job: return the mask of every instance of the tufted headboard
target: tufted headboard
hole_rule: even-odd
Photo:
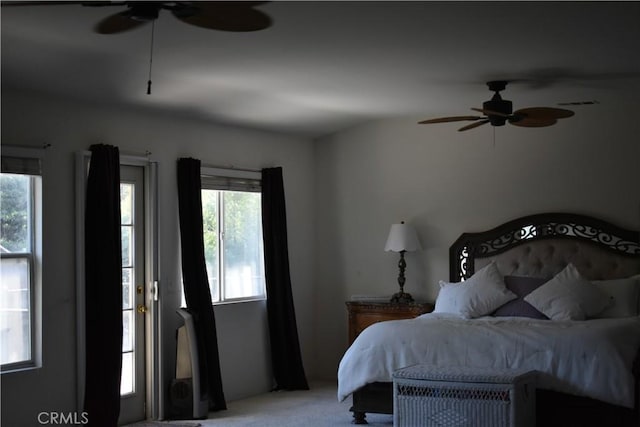
[[[640,232],[621,228],[602,220],[582,215],[562,213],[546,213],[519,218],[487,231],[475,233],[463,233],[450,248],[450,281],[459,281],[470,277],[477,270],[493,261],[503,275],[551,277],[558,273],[571,261],[586,278],[592,280],[624,278],[640,273]]]

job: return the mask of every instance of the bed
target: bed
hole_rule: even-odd
[[[355,424],[366,424],[366,413],[393,413],[391,375],[394,370],[417,363],[508,368],[530,368],[539,371],[536,418],[539,426],[640,426],[640,233],[589,216],[561,213],[546,213],[519,218],[484,232],[462,234],[450,247],[450,282],[441,281],[435,312],[413,319],[378,323],[367,328],[352,344],[341,361],[338,374],[338,399],[353,397],[352,410]]]

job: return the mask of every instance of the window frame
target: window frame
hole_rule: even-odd
[[[29,243],[29,250],[24,252],[4,253],[0,254],[1,259],[26,259],[27,265],[29,304],[29,357],[23,360],[9,363],[0,364],[0,370],[1,374],[42,367],[42,324],[41,301],[43,281],[42,268],[43,225],[42,216],[44,199],[43,192],[42,162],[44,155],[44,149],[28,147],[3,146],[2,158],[22,159],[31,164],[22,171],[14,170],[8,170],[0,173],[5,174],[23,175],[29,177],[29,229],[28,233]],[[30,168],[37,164],[36,170]]]
[[[234,169],[228,169],[208,167],[201,167],[201,191],[218,191],[216,199],[217,207],[218,241],[222,243],[219,247],[217,280],[218,290],[218,300],[214,300],[212,291],[212,305],[220,305],[267,300],[265,271],[264,264],[264,248],[262,244],[261,257],[262,268],[261,293],[256,295],[230,298],[226,297],[226,288],[224,276],[224,238],[220,238],[224,230],[224,214],[225,210],[224,197],[225,192],[257,193],[261,194],[261,173],[257,171]],[[263,243],[263,231],[261,226],[260,238]],[[211,278],[208,277],[210,289],[211,289]],[[262,218],[262,212],[260,208],[260,218]]]

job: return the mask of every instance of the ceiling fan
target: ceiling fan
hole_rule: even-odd
[[[513,111],[511,101],[502,99],[499,92],[505,90],[508,81],[491,81],[487,83],[489,90],[495,92],[491,100],[483,102],[483,108],[471,108],[472,110],[483,113],[483,116],[456,116],[437,118],[420,121],[419,124],[426,124],[465,121],[471,121],[475,122],[458,129],[460,131],[465,131],[489,123],[493,126],[502,126],[508,123],[516,126],[527,127],[544,127],[554,125],[558,119],[567,118],[573,116],[574,112],[566,109],[546,107],[535,107],[525,108]]]
[[[156,20],[161,10],[169,10],[174,17],[187,24],[209,29],[234,32],[246,32],[262,30],[271,26],[272,22],[269,16],[254,7],[267,2],[261,1],[162,1],[158,2],[148,1],[87,1],[83,2],[63,1],[2,1],[1,6],[42,6],[75,4],[90,7],[125,6],[125,10],[106,17],[95,25],[94,31],[101,34],[112,34],[126,31]]]

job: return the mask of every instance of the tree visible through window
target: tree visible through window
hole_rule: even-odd
[[[0,361],[4,369],[24,367],[34,365],[34,286],[38,279],[37,268],[38,259],[36,251],[36,240],[39,236],[39,228],[37,211],[40,203],[39,191],[40,177],[27,174],[4,173],[0,174],[0,257],[1,261],[0,310]],[[3,171],[6,165],[3,158]]]

